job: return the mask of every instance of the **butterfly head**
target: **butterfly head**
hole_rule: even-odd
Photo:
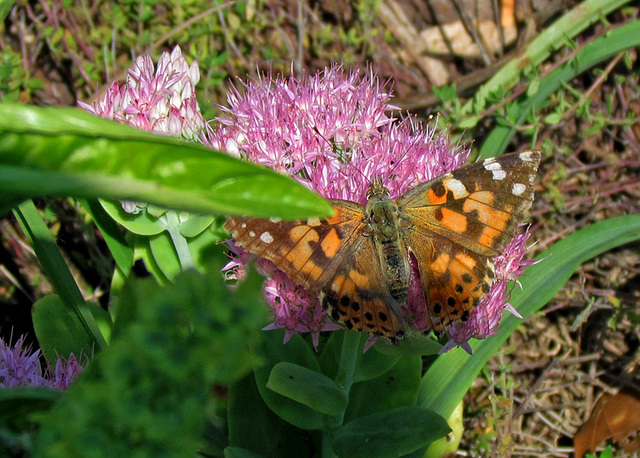
[[[390,193],[389,189],[382,184],[382,179],[379,175],[375,175],[372,180],[366,196],[368,201],[382,196],[390,197]]]

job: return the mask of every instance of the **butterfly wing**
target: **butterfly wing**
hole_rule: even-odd
[[[347,328],[367,332],[373,336],[381,336],[386,338],[396,345],[404,334],[405,326],[401,309],[402,305],[391,296],[388,285],[383,276],[380,260],[372,236],[363,236],[358,240],[357,245],[341,264],[328,284],[322,288],[322,304],[327,309],[334,320],[344,323]]]
[[[335,210],[334,216],[323,219],[313,218],[301,221],[288,222],[275,219],[263,219],[240,217],[229,217],[224,225],[235,240],[236,244],[249,252],[270,260],[294,282],[311,291],[321,292],[323,306],[328,309],[332,318],[343,323],[350,329],[364,330],[373,335],[382,335],[394,340],[404,329],[400,307],[390,295],[382,275],[380,262],[375,249],[373,239],[368,232],[363,206],[343,200],[331,200]]]
[[[441,330],[453,321],[461,320],[466,321],[471,311],[489,290],[494,276],[492,259],[510,242],[533,200],[535,175],[541,158],[540,152],[529,151],[521,153],[514,153],[468,165],[416,187],[405,194],[397,202],[400,209],[405,242],[417,260],[431,321],[435,330]]]

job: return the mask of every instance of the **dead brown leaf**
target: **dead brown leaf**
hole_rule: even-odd
[[[630,440],[629,436],[634,433],[640,431],[640,399],[629,393],[621,391],[616,394],[603,394],[596,403],[589,418],[579,429],[574,438],[575,458],[582,458],[587,451],[593,452],[603,442],[611,437],[630,454],[640,448],[640,440]]]

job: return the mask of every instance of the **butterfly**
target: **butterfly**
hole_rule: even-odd
[[[322,304],[332,318],[349,328],[383,337],[396,344],[405,335],[406,325],[402,309],[407,303],[412,271],[410,255],[416,262],[432,329],[441,333],[453,323],[467,321],[472,311],[489,291],[495,277],[493,260],[511,240],[533,202],[535,177],[541,158],[541,152],[529,150],[472,163],[416,186],[394,201],[378,176],[374,177],[368,190],[366,207],[347,200],[329,200],[334,209],[334,216],[293,221],[239,217],[228,217],[224,227],[244,250],[271,261],[294,282],[319,295]]]

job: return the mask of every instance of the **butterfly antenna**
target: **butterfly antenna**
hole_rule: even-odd
[[[403,161],[414,148],[423,138],[419,135],[414,135],[412,142],[409,146],[401,155],[397,160],[393,161],[394,162],[387,175],[388,180],[392,177],[395,170]],[[416,130],[413,122],[411,117],[407,118],[411,124],[412,132],[410,133],[414,134]],[[432,137],[435,133],[435,126],[437,126],[439,115],[437,115],[436,120],[433,131],[430,133]],[[426,122],[426,123],[430,122],[435,116],[430,114]]]

